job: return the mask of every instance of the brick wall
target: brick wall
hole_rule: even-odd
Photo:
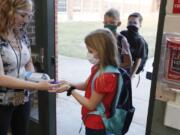
[[[36,42],[35,41],[35,19],[34,15],[33,15],[29,25],[28,24],[27,32],[30,42],[32,46],[35,46]],[[35,0],[31,0],[33,1]]]
[[[31,20],[27,28],[27,35],[29,39],[31,47],[31,48],[36,46],[36,38],[35,31],[36,33],[35,28],[35,19],[34,15],[33,15]],[[32,58],[34,66],[36,71],[41,72],[42,70],[42,66],[39,65],[41,65],[40,62],[40,58],[39,56],[38,58],[39,54],[34,53],[32,49],[30,50],[32,50],[31,53]]]
[[[55,14],[55,58],[56,56],[55,61],[55,75],[57,80],[58,76],[58,39],[57,34],[58,36],[57,31],[58,33],[57,29],[58,31],[57,26],[57,12],[58,0],[54,0],[55,8],[54,10]],[[31,46],[36,46],[36,42],[35,31],[36,33],[35,29],[36,31],[35,26],[35,21],[36,21],[34,16],[33,16],[31,21],[29,25],[28,26],[27,30],[27,34],[31,44]],[[40,61],[38,62],[44,61],[39,57],[38,59],[36,56],[41,54],[34,55],[32,51],[32,53],[33,61],[36,67],[37,63],[35,62]],[[44,53],[40,51],[40,50],[37,52],[42,53]]]
[[[32,46],[35,46],[36,43],[35,38],[35,17],[33,16],[31,21],[29,25],[28,24],[27,32],[30,42]]]

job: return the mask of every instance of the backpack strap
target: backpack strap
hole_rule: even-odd
[[[116,97],[114,102],[114,106],[116,106],[118,103],[120,96],[121,90],[123,83],[123,79],[120,72],[119,72],[118,68],[117,68],[113,66],[107,66],[102,72],[103,73],[115,73],[119,74],[118,83],[118,87]],[[107,119],[105,113],[105,108],[102,102],[97,106],[96,110],[97,108],[97,111],[94,111],[87,114],[91,114],[100,115],[102,116],[102,119],[105,119],[103,121]],[[94,85],[95,79],[99,76],[101,72],[100,71],[98,71],[94,76],[92,80],[91,87],[92,92],[94,89]]]
[[[130,101],[131,107],[132,105],[132,91],[131,80],[129,75],[124,69],[120,68],[119,69],[119,70],[122,76],[123,80],[125,80],[124,84],[125,86],[123,87],[126,87],[126,88],[130,90],[125,91],[127,92],[127,95],[125,99],[125,104],[127,101],[129,97]],[[123,106],[123,103],[122,104]],[[128,88],[127,87],[128,86]]]
[[[117,35],[117,43],[119,48],[120,46],[120,50],[122,50],[122,43],[123,35],[119,33]]]

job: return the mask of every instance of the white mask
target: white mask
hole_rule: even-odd
[[[87,55],[87,59],[88,59],[90,63],[95,65],[99,63],[99,59],[95,58],[92,53],[89,53],[88,51]]]

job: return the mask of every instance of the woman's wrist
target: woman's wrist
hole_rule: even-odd
[[[46,81],[42,81],[42,82],[35,83],[36,89],[41,90],[47,90],[51,89],[51,84]]]
[[[45,88],[45,86],[43,86],[41,83],[38,82],[38,83],[34,83],[34,84],[32,84],[32,87],[36,87],[35,89],[37,89],[37,90],[43,90]],[[34,88],[33,89],[34,89]]]

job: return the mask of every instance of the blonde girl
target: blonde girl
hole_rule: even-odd
[[[93,64],[89,78],[84,82],[83,83],[75,84],[64,82],[64,86],[61,90],[52,92],[60,92],[67,91],[68,96],[72,95],[82,106],[82,119],[84,122],[86,129],[86,135],[106,135],[106,131],[104,125],[102,121],[101,116],[95,115],[90,115],[89,113],[94,111],[99,103],[101,102],[104,104],[105,108],[106,116],[110,118],[110,113],[112,102],[116,93],[117,86],[118,80],[118,75],[113,73],[103,73],[103,70],[108,66],[112,66],[117,68],[119,67],[119,63],[117,47],[117,42],[113,35],[113,34],[110,30],[106,29],[99,29],[92,32],[88,35],[86,36],[85,41],[86,46],[88,51],[88,55],[87,56],[89,61]],[[91,86],[93,77],[99,70],[100,74],[95,80],[94,83],[94,88],[93,90]],[[75,89],[85,91],[85,97],[77,93]]]

